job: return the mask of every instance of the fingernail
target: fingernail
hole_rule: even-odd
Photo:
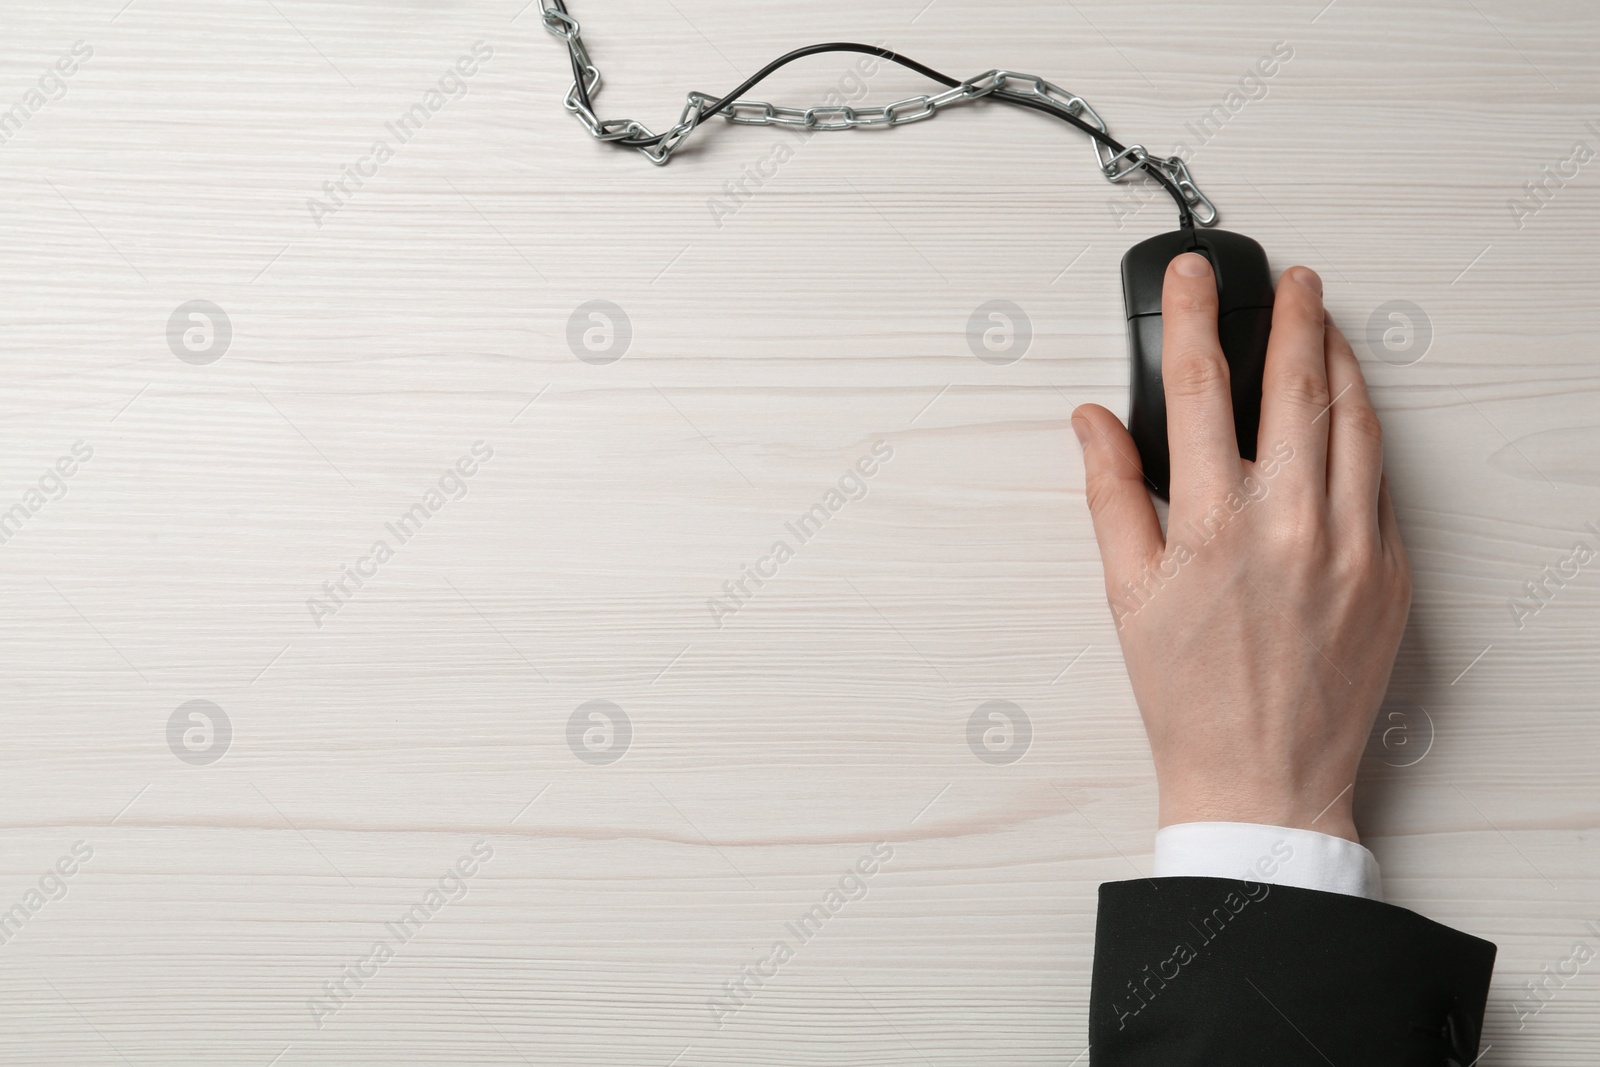
[[[1086,420],[1079,418],[1072,418],[1072,427],[1080,443],[1080,447],[1086,447],[1088,442],[1089,425]]]
[[[1323,294],[1323,282],[1317,273],[1305,267],[1297,267],[1294,272],[1295,281],[1319,295]]]
[[[1210,264],[1204,257],[1196,253],[1184,253],[1175,259],[1174,268],[1178,274],[1190,277],[1202,277],[1210,273]]]

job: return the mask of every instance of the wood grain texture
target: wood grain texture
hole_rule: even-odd
[[[94,853],[0,948],[0,1062],[11,1064],[1005,1065],[1082,1063],[1096,884],[1148,873],[1155,798],[1148,755],[1105,603],[1068,412],[1086,399],[1126,410],[1118,263],[1127,246],[1172,224],[1169,206],[1097,179],[1086,140],[1035,115],[977,106],[907,129],[814,137],[715,126],[666,169],[592,143],[559,104],[569,76],[561,49],[520,1],[7,0],[0,114],[81,40],[94,55],[0,146],[0,508],[11,507],[81,440],[94,454],[0,549],[0,661],[10,742],[0,756],[0,908],[20,902],[78,841]],[[1225,224],[1326,275],[1332,312],[1358,339],[1385,301],[1411,300],[1430,324],[1426,356],[1403,367],[1361,351],[1388,432],[1390,480],[1417,572],[1417,602],[1391,695],[1411,748],[1374,743],[1359,808],[1392,900],[1500,944],[1483,1065],[1591,1065],[1600,1028],[1600,973],[1592,963],[1527,1019],[1525,984],[1600,938],[1599,574],[1585,568],[1519,629],[1509,604],[1600,521],[1600,368],[1596,359],[1600,160],[1580,168],[1518,219],[1507,205],[1582,142],[1600,149],[1600,12],[1568,2],[1018,3],[573,2],[607,84],[603,112],[664,126],[689,88],[720,89],[789,47],[819,39],[879,40],[962,76],[999,66],[1039,73],[1086,95],[1121,136],[1167,152],[1183,141]],[[881,440],[894,458],[720,628],[707,605]],[[878,842],[893,858],[720,1029],[707,1006]],[[494,455],[322,626],[306,607],[480,440]],[[320,227],[307,206],[480,40],[493,56]],[[478,843],[494,850],[458,892],[318,1026],[309,1005]],[[995,298],[1023,307],[1034,336],[1024,359],[995,367],[968,349],[968,318]],[[997,767],[968,749],[968,717],[990,699],[1025,708],[1033,735],[1024,759]],[[568,323],[592,299],[622,306],[633,329],[626,359],[603,367],[574,358]],[[192,699],[223,708],[233,733],[222,760],[191,766],[169,748],[168,719]],[[624,708],[633,734],[623,759],[593,766],[569,748],[569,718],[593,699]],[[175,358],[168,317],[197,298],[224,308],[233,340],[209,366]],[[768,98],[803,104],[844,83],[850,59],[824,56],[776,77]],[[1236,112],[1227,96],[1280,40],[1294,53]],[[729,213],[724,186],[782,154],[778,171]],[[885,69],[868,80],[875,103],[924,90],[912,75]],[[1225,108],[1202,144],[1187,130]]]

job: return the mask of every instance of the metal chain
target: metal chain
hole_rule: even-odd
[[[1012,100],[1025,99],[1086,122],[1102,133],[1108,133],[1105,123],[1084,99],[1034,75],[995,68],[938,94],[915,96],[880,107],[828,105],[805,108],[784,107],[762,101],[732,100],[716,112],[733,125],[782,126],[821,131],[898,126],[928,119],[947,108],[992,96]],[[657,135],[637,120],[600,119],[585,99],[594,99],[602,80],[584,45],[579,22],[552,0],[540,0],[544,28],[566,44],[576,70],[583,72],[582,93],[576,80],[563,103],[596,140],[654,139]],[[1199,226],[1213,225],[1218,217],[1216,208],[1195,183],[1184,161],[1179,156],[1157,157],[1136,143],[1117,153],[1096,139],[1092,141],[1098,168],[1107,181],[1118,184],[1142,169],[1157,169],[1172,182],[1189,205]],[[692,90],[678,121],[653,144],[637,148],[655,165],[664,165],[708,116],[718,98]]]

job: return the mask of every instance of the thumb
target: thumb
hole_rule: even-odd
[[[1157,515],[1149,495],[1136,447],[1126,428],[1110,411],[1098,405],[1087,404],[1075,409],[1071,421],[1084,449],[1086,496],[1106,574],[1107,587],[1114,587],[1115,581],[1134,575],[1164,549],[1164,541]]]

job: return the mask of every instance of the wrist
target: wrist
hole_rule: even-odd
[[[1353,817],[1352,787],[1346,787],[1333,802],[1315,806],[1314,794],[1303,796],[1285,792],[1266,793],[1245,791],[1224,793],[1214,791],[1196,792],[1160,790],[1159,827],[1188,823],[1250,823],[1304,830],[1342,838],[1359,845],[1360,840]]]

